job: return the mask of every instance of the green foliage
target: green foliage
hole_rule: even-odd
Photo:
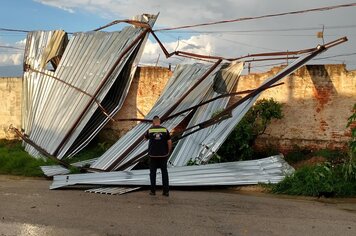
[[[277,184],[271,186],[271,191],[274,193],[296,195],[315,196],[319,196],[324,193],[331,193],[336,196],[356,196],[356,182],[354,181],[346,180],[341,165],[333,166],[329,163],[324,164],[320,164],[313,166],[305,166],[300,169],[295,171],[292,175],[286,177],[284,180]]]
[[[51,161],[47,161],[40,159],[36,159],[32,157],[26,152],[24,150],[22,146],[20,141],[12,141],[0,140],[0,174],[6,174],[26,176],[44,176],[39,166],[46,165],[50,165],[54,163]]]
[[[103,142],[104,143],[93,144],[88,146],[82,150],[73,157],[68,160],[71,163],[73,163],[90,159],[99,157],[111,146],[109,143]]]
[[[354,180],[355,182],[356,178],[356,105],[355,103],[353,109],[353,113],[348,119],[347,128],[351,128],[351,139],[349,142],[349,157],[348,161],[344,163],[343,168],[344,178],[351,181]]]
[[[187,166],[191,166],[198,165],[197,161],[192,159],[190,159],[187,164]]]
[[[272,119],[282,119],[282,105],[271,98],[272,99],[264,99],[257,101],[255,105],[249,110],[233,131],[219,150],[218,154],[221,158],[221,162],[233,161],[240,160],[251,160],[254,156],[254,152],[252,147],[257,136],[263,133]]]

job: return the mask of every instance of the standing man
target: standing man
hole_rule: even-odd
[[[151,188],[150,195],[155,195],[156,185],[156,172],[159,167],[162,173],[163,193],[164,196],[169,196],[169,183],[167,167],[167,162],[172,149],[172,143],[169,131],[164,127],[160,126],[160,119],[158,116],[154,116],[153,120],[153,124],[151,128],[147,132],[144,137],[149,140],[149,145],[148,152],[150,164],[149,163],[150,169],[150,176]]]

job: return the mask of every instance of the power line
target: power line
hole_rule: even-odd
[[[19,29],[2,28],[1,29],[0,27],[0,31],[14,32],[27,33],[31,31]]]
[[[356,6],[356,3],[351,3],[349,4],[336,5],[332,6],[324,7],[308,9],[296,11],[286,12],[282,13],[270,14],[260,16],[252,17],[246,17],[228,20],[217,21],[213,22],[197,24],[193,25],[188,25],[175,27],[167,28],[156,29],[155,31],[165,31],[181,29],[192,28],[196,27],[212,25],[223,24],[228,23],[245,21],[258,19],[275,17],[279,16],[292,15],[301,14],[305,13],[323,11],[327,11],[335,9],[342,8],[352,7]]]
[[[354,53],[340,54],[331,56],[319,58],[313,59],[314,60],[322,60],[331,58],[340,57],[344,57],[349,56],[356,55],[356,52],[352,52]]]
[[[234,33],[245,33],[266,32],[274,32],[303,31],[310,31],[319,30],[322,28],[318,27],[300,27],[296,28],[291,28],[271,29],[263,29],[243,30],[220,30],[202,31],[188,30],[190,31],[175,30],[164,32],[167,34],[171,33],[198,34],[213,34]],[[329,30],[332,29],[341,29],[352,28],[356,28],[356,25],[339,25],[337,26],[325,26],[324,28]]]
[[[10,49],[21,50],[26,50],[23,48],[19,48],[11,46],[6,46],[0,45],[0,48]]]

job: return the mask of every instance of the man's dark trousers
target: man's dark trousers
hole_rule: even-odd
[[[162,179],[163,189],[163,193],[168,193],[169,191],[169,181],[168,177],[167,164],[168,158],[158,158],[150,157],[150,174],[151,188],[151,192],[155,192],[156,188],[156,172],[159,167],[161,169]]]

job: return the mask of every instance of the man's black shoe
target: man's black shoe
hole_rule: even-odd
[[[161,195],[168,197],[169,195],[169,193],[167,192],[163,192],[163,194]]]
[[[156,193],[151,191],[150,192],[149,194],[153,196],[157,194]]]

